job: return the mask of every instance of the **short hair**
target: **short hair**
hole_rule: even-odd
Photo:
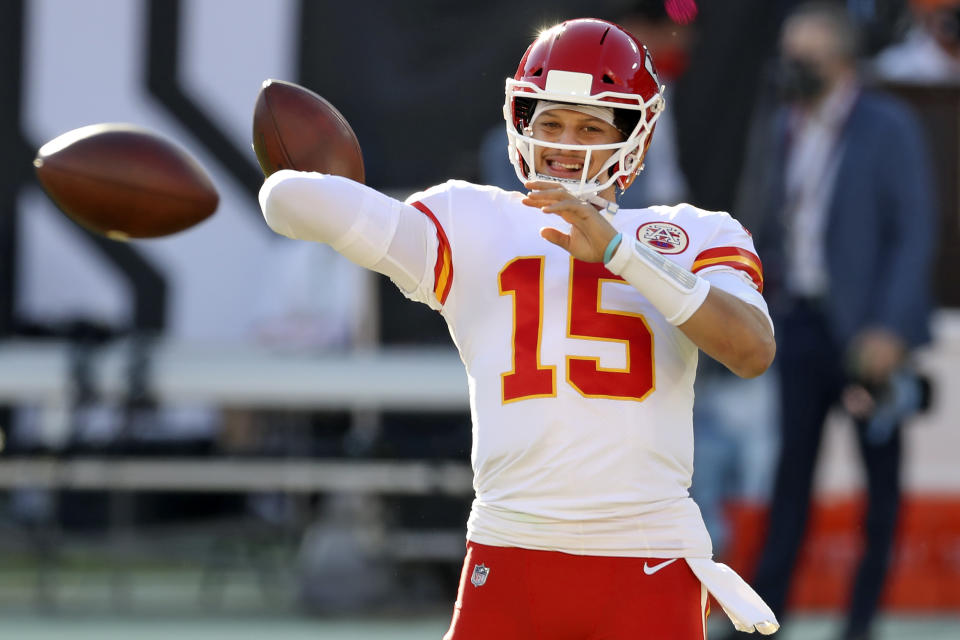
[[[860,29],[851,16],[844,5],[824,0],[815,0],[800,5],[788,14],[784,22],[784,29],[790,23],[796,20],[807,19],[818,20],[824,24],[832,31],[836,47],[835,54],[852,64],[856,63],[861,52],[861,37]]]

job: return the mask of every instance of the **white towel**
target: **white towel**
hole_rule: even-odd
[[[687,563],[695,575],[718,602],[737,630],[750,633],[757,631],[764,635],[770,635],[777,631],[780,626],[773,612],[754,590],[735,572],[726,565],[715,562],[707,558],[686,558]]]

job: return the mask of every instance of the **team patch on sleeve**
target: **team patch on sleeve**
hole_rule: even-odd
[[[763,292],[763,273],[761,261],[758,256],[751,252],[741,248],[729,246],[712,248],[702,252],[696,257],[691,270],[694,274],[707,267],[724,266],[741,270],[749,276],[756,286],[759,292]]]
[[[445,304],[448,295],[453,281],[453,269],[451,249],[448,239],[440,223],[433,212],[421,201],[410,203],[427,216],[434,224],[437,230],[438,245],[437,256],[434,271],[434,294],[441,305]]]

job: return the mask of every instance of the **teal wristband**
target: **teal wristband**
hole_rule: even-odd
[[[609,262],[612,258],[613,254],[619,243],[622,239],[622,234],[618,232],[611,240],[607,246],[604,253],[603,258],[603,263],[605,264]]]

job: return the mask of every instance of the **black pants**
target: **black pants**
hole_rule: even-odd
[[[752,584],[778,616],[782,617],[793,571],[806,528],[814,469],[827,412],[838,400],[845,382],[842,366],[843,356],[831,339],[823,315],[810,304],[797,304],[778,327],[778,355],[781,383],[781,447],[771,505],[768,534]],[[855,577],[846,631],[847,638],[865,635],[875,614],[886,577],[899,507],[901,446],[900,429],[895,429],[889,440],[878,444],[869,442],[864,436],[864,425],[857,426],[859,449],[865,464],[869,497],[865,524],[866,548]]]

